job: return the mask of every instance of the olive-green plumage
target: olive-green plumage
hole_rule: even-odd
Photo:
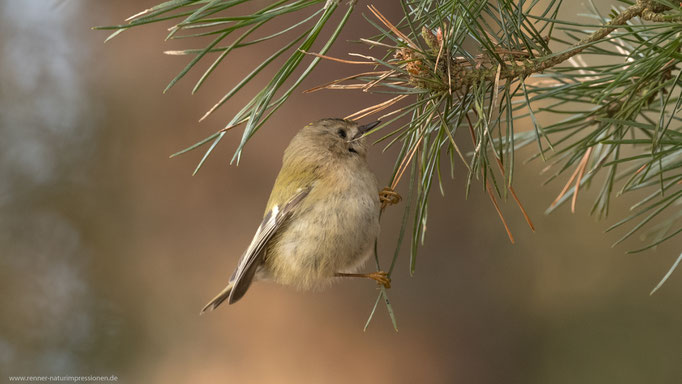
[[[377,124],[359,127],[354,121],[338,119],[324,119],[303,127],[285,150],[282,166],[267,204],[263,222],[227,287],[206,306],[214,308],[229,297],[230,304],[242,297],[252,280],[272,280],[278,283],[302,289],[315,289],[324,287],[334,281],[336,273],[356,272],[371,255],[374,241],[378,235],[380,203],[376,178],[369,168],[366,157],[368,147],[363,134]]]

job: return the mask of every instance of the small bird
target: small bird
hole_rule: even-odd
[[[390,288],[390,279],[385,272],[357,273],[372,253],[374,242],[379,233],[380,200],[376,177],[369,168],[366,157],[368,145],[364,135],[378,125],[379,121],[360,126],[352,120],[327,118],[305,126],[294,137],[284,152],[283,163],[268,201],[263,219],[252,241],[242,256],[226,287],[202,309],[201,313],[216,308],[226,300],[231,305],[243,297],[253,281],[267,280],[301,289],[322,289],[341,277],[363,277],[372,279]]]

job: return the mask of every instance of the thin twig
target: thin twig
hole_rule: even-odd
[[[312,52],[307,52],[303,50],[299,49],[299,51],[305,54],[313,56],[332,61],[348,64],[365,64],[376,65],[376,63],[374,62],[368,62],[354,61],[337,58]]]
[[[486,189],[490,199],[496,210],[502,222],[511,243],[514,244],[515,242],[514,238],[506,221],[497,202],[491,187],[487,180],[485,182]]]
[[[580,171],[580,167],[578,165],[574,171],[569,179],[560,193],[556,198],[550,205],[550,207],[555,207],[558,203],[568,191],[573,181],[576,177]]]
[[[409,95],[400,95],[393,98],[378,104],[369,107],[356,112],[344,118],[347,119],[358,120],[370,115],[378,112],[383,110],[400,101],[407,97]]]
[[[363,88],[363,92],[367,92],[373,87],[392,75],[396,73],[393,69],[392,71],[388,71],[384,74],[379,77],[375,80],[371,82],[367,83],[366,87]]]
[[[367,5],[368,9],[387,27],[413,49],[418,49],[418,46],[410,39],[404,34],[393,24],[384,16],[382,15],[374,5]]]
[[[574,193],[572,197],[571,212],[575,214],[575,207],[577,200],[580,184],[589,160],[590,155],[592,151],[593,147],[589,147],[578,166],[579,172],[576,180]]]
[[[517,195],[512,185],[508,185],[508,189],[514,200],[521,211],[524,218],[532,231],[535,231],[535,228],[532,222],[523,205]],[[496,157],[495,157],[500,171],[502,175],[502,177],[506,177],[503,165],[501,161]]]
[[[362,76],[368,76],[381,75],[389,71],[375,71],[371,72],[365,72],[352,75],[343,78],[337,79],[321,85],[303,91],[303,93],[310,93],[318,91],[322,89],[327,89],[330,85],[334,85],[345,81],[355,79]]]

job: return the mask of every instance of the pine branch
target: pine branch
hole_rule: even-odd
[[[170,0],[132,16],[125,24],[102,28],[116,30],[109,38],[136,26],[174,20],[168,39],[214,37],[204,48],[166,52],[172,55],[188,55],[194,58],[169,84],[169,88],[210,54],[219,55],[193,89],[197,91],[226,56],[243,47],[285,36],[301,27],[306,29],[296,33],[221,98],[204,117],[223,105],[282,54],[290,56],[272,80],[223,127],[213,135],[175,154],[180,154],[211,143],[196,171],[228,131],[246,124],[235,160],[239,158],[246,143],[285,101],[321,59],[373,68],[306,90],[356,90],[386,94],[388,99],[349,115],[353,120],[375,115],[384,122],[373,130],[378,142],[401,146],[389,183],[393,189],[405,181],[410,189],[398,243],[389,269],[392,274],[405,232],[411,231],[410,274],[415,272],[419,246],[425,239],[429,197],[435,182],[444,195],[442,166],[449,164],[452,178],[458,161],[467,168],[466,196],[477,179],[489,199],[512,243],[514,236],[499,207],[499,201],[512,197],[533,231],[533,225],[513,187],[517,148],[535,144],[538,152],[529,161],[540,158],[550,163],[545,170],[555,169],[546,182],[571,174],[547,214],[570,201],[572,212],[577,207],[581,190],[595,184],[600,174],[605,174],[591,213],[605,218],[612,199],[633,191],[650,190],[650,194],[631,207],[632,213],[610,227],[609,231],[633,225],[616,244],[649,227],[646,246],[631,252],[647,250],[682,234],[682,118],[678,116],[682,106],[682,4],[665,0],[620,0],[627,6],[613,10],[608,19],[595,13],[596,25],[558,18],[561,0],[551,0],[537,10],[538,2],[462,0],[400,0],[405,17],[394,23],[373,6],[367,7],[373,16],[365,19],[377,29],[379,35],[360,39],[375,55],[351,53],[352,61],[325,55],[350,17],[356,2],[352,1],[319,52],[309,52],[339,4],[339,0],[281,0],[242,16],[231,15],[232,7],[252,0]],[[295,14],[321,4],[320,8],[269,36],[248,40],[262,25],[283,15]],[[457,129],[465,129],[473,144],[469,153],[461,149],[469,143],[458,143]],[[293,76],[306,54],[314,57],[302,74]],[[529,119],[533,130],[522,130],[515,126],[520,119]],[[395,326],[395,319],[384,289],[376,301],[384,300]],[[543,126],[537,116],[551,113],[552,121]],[[226,43],[228,36],[240,31],[241,35]],[[589,63],[591,57],[600,57],[600,64]],[[670,276],[679,259],[660,284]]]
[[[339,4],[339,0],[279,0],[249,14],[241,16],[229,16],[220,14],[240,4],[255,3],[251,0],[170,0],[129,17],[126,24],[94,28],[104,30],[115,30],[106,41],[129,29],[143,25],[171,20],[182,19],[171,27],[167,39],[182,39],[214,36],[213,40],[204,48],[168,51],[164,53],[174,56],[194,55],[188,64],[168,83],[165,93],[211,53],[220,53],[194,86],[192,93],[196,93],[228,55],[241,48],[279,38],[317,19],[314,25],[296,36],[266,59],[216,103],[199,121],[203,120],[227,102],[249,82],[281,55],[290,52],[290,56],[267,85],[250,100],[227,124],[212,135],[172,155],[174,157],[211,143],[195,170],[196,174],[229,129],[245,124],[240,144],[232,160],[238,162],[246,143],[283,104],[303,80],[308,76],[321,59],[315,57],[289,88],[284,87],[301,64],[307,50],[317,41]],[[318,10],[273,34],[256,39],[248,40],[249,36],[255,34],[264,24],[288,14],[297,14],[321,3],[325,3]],[[345,25],[356,4],[355,0],[349,2],[346,12],[332,31],[322,49],[322,53],[329,49]],[[227,46],[220,46],[229,36],[239,31],[244,31]]]
[[[561,63],[583,52],[586,48],[602,41],[612,32],[627,25],[627,22],[637,17],[656,22],[671,22],[682,21],[682,17],[665,15],[659,12],[669,9],[651,1],[643,0],[638,0],[638,2],[623,11],[602,27],[564,51],[560,53],[545,57],[537,61],[526,60],[520,63],[513,61],[495,61],[487,57],[480,58],[473,67],[467,62],[454,61],[447,69],[441,69],[440,77],[448,79],[448,82],[435,82],[423,81],[418,72],[411,80],[412,83],[436,92],[450,90],[449,86],[453,84],[461,90],[465,90],[475,83],[486,81],[494,81],[505,80],[512,81],[525,78],[533,74],[542,72]],[[422,37],[431,48],[431,53],[436,55],[436,64],[441,60],[442,50],[438,40],[428,29],[424,28],[422,32]],[[406,60],[420,60],[413,54],[402,52]],[[513,54],[510,50],[502,53]]]
[[[403,142],[393,177],[393,188],[410,163],[416,161],[419,165],[417,174],[410,178],[409,184],[417,186],[417,203],[414,212],[410,272],[414,272],[418,244],[423,242],[429,191],[436,175],[442,192],[440,169],[440,151],[462,154],[453,138],[458,127],[468,128],[474,144],[468,160],[459,155],[469,170],[467,192],[473,179],[480,179],[512,242],[513,238],[494,196],[512,195],[526,215],[512,188],[515,149],[536,142],[539,157],[563,165],[551,180],[570,169],[573,174],[548,212],[569,201],[573,212],[577,207],[579,191],[591,184],[600,170],[607,169],[607,177],[591,212],[605,217],[616,182],[629,178],[618,194],[658,185],[660,189],[632,208],[636,212],[608,229],[616,229],[635,220],[641,220],[616,243],[630,237],[672,208],[682,204],[682,134],[677,113],[680,109],[680,29],[681,9],[651,1],[639,1],[620,11],[590,32],[569,27],[577,23],[532,15],[531,10],[520,10],[509,0],[496,7],[488,3],[470,1],[451,3],[450,14],[440,14],[428,6],[422,14],[403,3],[408,18],[394,25],[375,8],[369,8],[382,25],[375,24],[381,35],[362,42],[388,51],[383,57],[352,54],[365,60],[352,65],[373,64],[385,69],[359,73],[312,89],[357,89],[391,94],[391,99],[358,112],[364,116],[382,112],[380,119],[391,117],[378,131],[410,113],[413,119],[378,140],[390,140],[388,146]],[[681,211],[653,229],[653,242],[638,251],[652,248],[682,232],[674,229],[682,219]],[[581,64],[585,54],[616,57],[628,63],[596,66]],[[569,114],[570,118],[542,128],[535,117],[537,113]],[[622,158],[621,148],[628,145],[648,145],[638,157]],[[535,131],[515,133],[514,121],[531,117]],[[385,105],[408,96],[416,98],[412,104],[385,113]],[[554,53],[547,44],[553,40],[568,46]],[[493,29],[478,22],[484,14],[499,27]],[[554,29],[563,30],[570,41],[549,35]],[[464,49],[462,43],[469,38],[480,52]],[[534,107],[539,100],[550,100],[550,107]],[[506,180],[504,188],[496,181],[495,170]],[[534,29],[530,19],[547,23]],[[622,167],[633,161],[640,163],[621,171]],[[645,135],[637,140],[627,139],[628,135]],[[590,105],[582,111],[574,109],[581,105]],[[636,23],[637,19],[656,24]],[[452,169],[455,157],[449,156]],[[658,114],[658,123],[650,117]],[[557,140],[549,140],[558,135],[564,135]],[[570,61],[571,67],[560,65]]]

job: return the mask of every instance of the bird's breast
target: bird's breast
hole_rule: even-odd
[[[268,249],[266,260],[266,265],[273,279],[283,284],[296,286],[300,288],[314,288],[329,283],[335,272],[349,272],[361,266],[373,249],[373,243],[379,232],[379,208],[378,189],[375,177],[368,169],[353,172],[337,169],[335,174],[329,176],[328,180],[323,179],[318,180],[309,194]]]

